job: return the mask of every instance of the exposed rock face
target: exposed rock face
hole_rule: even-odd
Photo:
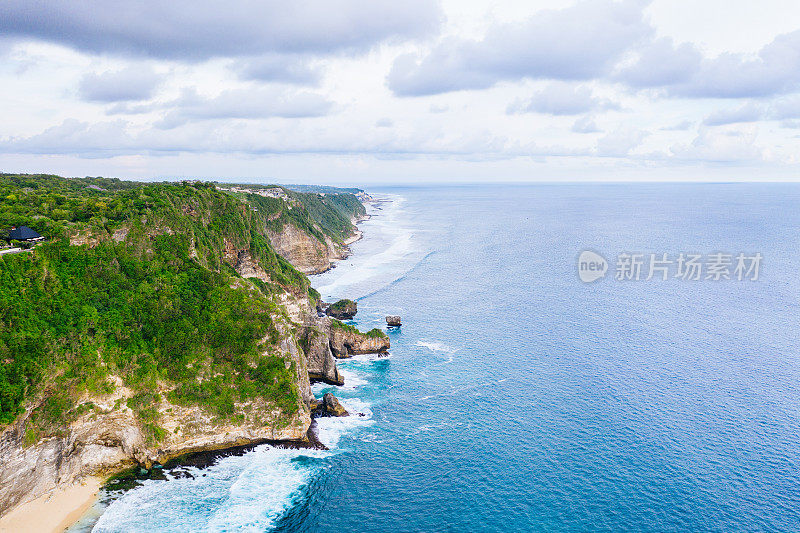
[[[322,401],[317,401],[315,400],[312,406],[312,414],[318,417],[324,417],[328,416],[339,417],[349,416],[349,412],[344,408],[336,397],[331,393],[326,393],[323,397]]]
[[[330,322],[323,319],[317,324],[307,326],[301,338],[301,343],[304,347],[308,366],[308,377],[312,382],[317,381],[333,385],[344,385],[344,379],[339,372],[334,358],[330,348],[329,335]]]
[[[315,274],[323,272],[331,268],[333,261],[340,260],[347,256],[347,249],[334,243],[329,237],[325,236],[325,243],[308,234],[291,224],[286,224],[279,232],[269,232],[268,236],[272,245],[278,253],[304,274]]]
[[[400,327],[401,325],[401,316],[391,315],[385,317],[386,322],[388,326],[393,327]]]
[[[24,442],[27,417],[23,417],[0,434],[0,514],[15,505],[35,498],[62,484],[71,484],[88,475],[106,474],[139,464],[149,468],[154,463],[163,463],[186,453],[215,450],[269,441],[307,441],[306,433],[311,422],[308,406],[298,398],[299,408],[296,414],[286,417],[263,402],[237,406],[237,411],[246,415],[243,424],[221,424],[200,407],[184,407],[171,404],[163,399],[155,406],[160,415],[160,423],[167,433],[159,444],[149,443],[133,411],[120,402],[129,391],[122,387],[111,395],[91,399],[97,407],[71,424],[63,437],[49,437],[27,447]]]
[[[383,354],[387,353],[390,347],[390,342],[387,336],[379,337],[373,337],[363,334],[335,327],[331,327],[330,332],[330,347],[335,358],[348,358],[360,354]]]
[[[327,315],[340,320],[351,320],[357,313],[357,302],[347,299],[342,299],[333,304],[330,305],[324,310]]]

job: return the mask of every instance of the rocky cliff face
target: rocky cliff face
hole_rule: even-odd
[[[305,326],[301,339],[301,343],[304,347],[308,366],[308,377],[312,382],[317,381],[334,385],[344,385],[344,379],[339,372],[330,347],[329,323],[325,324],[324,317],[316,321],[312,321]]]
[[[376,354],[387,353],[390,347],[390,342],[387,336],[376,337],[361,333],[353,328],[344,329],[340,326],[338,327],[329,319],[330,324],[329,329],[329,339],[331,352],[335,358],[346,358],[361,354]]]
[[[343,378],[337,369],[335,359],[347,358],[360,354],[386,354],[391,346],[388,337],[374,337],[360,332],[354,328],[342,329],[328,316],[313,317],[306,323],[300,344],[304,344],[308,362],[309,374],[311,381],[318,381],[330,384],[340,385],[344,383]]]
[[[121,379],[115,378],[117,385],[113,393],[103,396],[85,396],[80,402],[93,405],[86,414],[77,419],[59,436],[49,437],[34,443],[26,443],[26,425],[30,411],[0,433],[0,514],[20,503],[31,500],[61,485],[71,484],[88,475],[105,475],[136,465],[147,468],[189,453],[218,450],[264,442],[288,441],[311,446],[308,434],[311,423],[311,406],[316,404],[309,384],[316,381],[343,386],[344,380],[336,365],[336,359],[363,353],[385,353],[389,347],[388,338],[375,338],[353,331],[346,331],[333,326],[332,318],[317,316],[307,299],[286,293],[279,299],[285,312],[273,317],[281,337],[279,347],[288,367],[293,363],[297,373],[297,412],[289,417],[263,401],[235,405],[235,409],[240,418],[235,422],[220,421],[200,407],[176,405],[168,401],[169,390],[166,386],[157,391],[160,400],[154,405],[164,436],[156,442],[148,435],[145,427],[125,402],[135,393],[124,386]],[[253,262],[247,252],[230,246],[226,254],[242,276],[268,279],[266,272]]]
[[[288,368],[293,364],[297,371],[297,411],[291,416],[262,400],[234,405],[238,418],[234,421],[221,421],[201,407],[176,405],[168,401],[169,386],[162,386],[158,391],[159,401],[149,407],[156,409],[159,425],[165,433],[157,442],[147,432],[146,427],[126,403],[135,393],[124,386],[121,379],[114,377],[115,392],[102,396],[84,395],[80,403],[92,406],[87,413],[72,422],[60,435],[46,438],[34,443],[27,442],[26,431],[34,405],[19,419],[0,433],[0,515],[16,505],[34,499],[58,486],[72,484],[89,475],[106,475],[136,465],[147,468],[189,453],[218,450],[266,442],[289,442],[310,446],[314,445],[308,434],[311,423],[310,404],[313,400],[309,378],[317,375],[309,368],[305,353],[300,349],[294,333],[298,325],[287,316],[277,315],[273,317],[281,337],[279,348]],[[308,313],[309,306],[294,303],[300,313]],[[333,374],[339,374],[331,357]],[[323,333],[321,342],[328,343],[327,336]],[[244,261],[247,268],[252,264]]]
[[[163,399],[155,407],[160,416],[160,424],[166,431],[165,437],[156,443],[149,438],[132,410],[125,405],[126,395],[132,392],[120,386],[113,394],[102,397],[86,397],[94,406],[88,413],[73,422],[60,436],[47,438],[33,444],[25,443],[27,417],[23,417],[0,434],[0,514],[17,504],[34,499],[58,486],[78,482],[83,476],[109,474],[134,465],[149,467],[155,463],[163,464],[174,458],[191,452],[215,450],[268,441],[292,441],[309,444],[307,434],[311,420],[308,402],[303,399],[303,390],[298,391],[298,412],[288,417],[264,402],[236,405],[237,412],[244,416],[244,421],[235,423],[220,422],[201,408],[175,405]]]
[[[326,235],[324,243],[313,236],[308,234],[291,224],[285,224],[280,231],[268,231],[268,236],[272,245],[279,254],[304,274],[315,274],[323,272],[331,268],[333,262],[345,258],[349,252],[346,247],[336,244]]]

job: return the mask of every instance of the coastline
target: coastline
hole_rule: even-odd
[[[19,504],[0,517],[0,533],[26,531],[57,532],[62,533],[83,519],[98,501],[102,488],[109,478],[94,475],[84,478],[80,482],[57,488],[32,500]],[[313,417],[307,433],[308,442],[267,440],[219,449],[196,452],[189,451],[169,462],[173,464],[190,464],[202,468],[212,464],[220,457],[241,454],[265,443],[282,448],[305,448],[321,450],[328,450],[327,446],[319,439],[315,417]],[[348,253],[336,261],[345,259],[352,253],[348,246],[363,238],[363,233],[356,225],[354,233],[343,243]],[[372,217],[367,214],[354,221],[354,225],[368,220]],[[333,260],[330,268],[336,267]]]
[[[94,503],[105,479],[97,476],[92,476],[83,479],[80,483],[76,483],[65,487],[59,487],[32,500],[19,504],[0,518],[0,533],[11,532],[29,531],[61,533],[80,519]]]

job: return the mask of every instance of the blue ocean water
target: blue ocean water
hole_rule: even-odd
[[[330,453],[262,448],[240,457],[227,458],[192,478],[148,482],[113,501],[94,526],[95,531],[671,531],[800,531],[800,186],[769,184],[545,184],[541,185],[375,189],[384,202],[370,207],[373,218],[361,226],[365,234],[348,260],[312,281],[324,296],[358,298],[358,325],[364,329],[382,325],[384,314],[401,314],[404,326],[391,334],[391,357],[360,356],[340,363],[346,378],[345,388],[315,386],[315,394],[333,390],[348,408],[364,416],[320,420],[320,438],[331,446]],[[586,248],[600,253],[613,263],[618,253],[762,253],[759,281],[668,280],[614,281],[613,270],[602,280],[584,285],[577,277],[576,258]]]

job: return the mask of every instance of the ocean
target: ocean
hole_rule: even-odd
[[[357,298],[359,328],[382,327],[385,314],[401,314],[404,326],[391,332],[391,356],[359,356],[339,363],[346,380],[345,387],[313,386],[317,396],[332,390],[356,417],[319,420],[319,435],[331,451],[285,450],[263,446],[182,477],[171,474],[105,501],[74,531],[369,531],[800,531],[800,186],[777,184],[542,184],[538,185],[393,188],[368,190],[383,201],[370,206],[371,219],[360,225],[365,237],[352,246],[353,256],[311,281],[326,299]],[[587,249],[608,261],[606,275],[589,284],[578,278],[578,256]],[[682,279],[680,254],[704,265],[700,280]],[[729,260],[728,277],[712,275],[717,253]],[[669,262],[666,281],[659,269],[647,280],[653,257]],[[735,270],[740,253],[750,270]],[[627,267],[642,259],[640,276]]]

